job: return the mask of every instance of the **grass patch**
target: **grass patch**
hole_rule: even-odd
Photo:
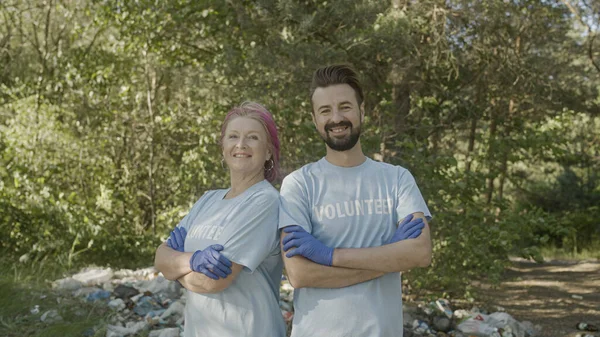
[[[73,298],[70,293],[62,293],[52,290],[51,281],[60,278],[65,270],[59,266],[29,265],[21,264],[17,266],[0,263],[0,267],[5,271],[0,277],[0,336],[12,337],[31,336],[105,336],[106,329],[94,329],[94,327],[105,327],[108,320],[113,313],[107,307],[105,303],[87,303],[78,298]],[[44,313],[51,310],[56,310],[63,319],[54,323],[42,322],[41,318]],[[30,312],[36,305],[39,306],[39,313]]]
[[[597,243],[589,248],[582,249],[579,251],[574,251],[569,249],[559,248],[553,246],[543,247],[540,250],[541,254],[544,258],[544,260],[581,260],[600,259],[600,243]]]

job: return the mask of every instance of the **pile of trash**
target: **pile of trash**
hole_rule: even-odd
[[[109,268],[87,268],[72,276],[53,282],[53,289],[88,302],[102,303],[114,311],[107,325],[88,329],[83,336],[95,336],[100,329],[106,329],[106,337],[125,337],[147,332],[149,337],[178,337],[183,336],[185,298],[184,294],[186,290],[177,282],[167,280],[154,267],[132,271],[127,269],[115,271]],[[444,299],[418,305],[404,302],[404,337],[428,336],[446,337],[537,337],[542,328],[527,321],[519,322],[500,307],[493,313],[477,308],[452,310],[450,302]],[[282,277],[279,303],[289,334],[294,314],[293,305],[293,296],[294,290],[285,277]],[[40,319],[49,324],[63,320],[56,310],[49,310],[42,313]],[[583,323],[576,328],[581,331],[596,331],[597,327]],[[32,314],[40,314],[39,305],[31,309]],[[586,333],[580,337],[596,337]]]
[[[178,337],[183,336],[185,298],[184,294],[186,290],[177,282],[167,280],[154,267],[132,271],[126,269],[114,271],[110,268],[87,268],[72,276],[53,282],[53,289],[60,292],[69,294],[87,302],[104,303],[114,311],[114,315],[110,315],[110,322],[106,327],[106,337],[119,337],[130,336],[149,331],[148,337]],[[293,289],[284,277],[281,283],[280,307],[289,331],[293,314],[292,302],[293,298]],[[63,320],[55,309],[43,313],[40,319],[48,324]],[[84,336],[94,336],[101,327],[96,327],[85,332]],[[39,305],[31,310],[32,314],[40,314]]]
[[[404,322],[405,328],[404,337],[420,336],[451,337],[534,337],[540,334],[541,326],[534,326],[530,321],[519,322],[506,312],[503,308],[499,307],[497,312],[490,313],[485,310],[475,307],[469,310],[461,309],[453,311],[448,300],[444,299],[439,300],[418,306],[404,305]]]
[[[183,312],[186,297],[182,297],[184,291],[178,283],[169,281],[161,275],[152,267],[134,271],[125,269],[114,271],[110,268],[86,268],[79,273],[69,277],[55,281],[52,286],[56,291],[69,292],[74,297],[80,298],[87,302],[102,302],[115,311],[115,315],[111,315],[111,321],[106,328],[106,337],[117,337],[133,335],[150,329],[149,337],[177,337],[182,336]],[[95,329],[91,329],[84,334],[91,337],[96,334]]]

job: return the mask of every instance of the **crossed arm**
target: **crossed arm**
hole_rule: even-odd
[[[198,293],[214,293],[222,291],[231,285],[231,284],[237,277],[243,267],[236,263],[232,262],[231,274],[224,278],[220,278],[217,280],[210,278],[201,273],[192,271],[190,264],[190,260],[193,254],[192,252],[180,252],[171,248],[164,243],[157,248],[155,259],[155,266],[168,280],[177,280],[188,290]]]
[[[283,243],[281,243],[282,255],[288,279],[294,288],[302,288],[306,287],[319,288],[340,288],[368,281],[384,275],[385,273],[371,270],[354,269],[339,267],[327,266],[316,263],[302,256],[295,256],[288,258],[283,250]],[[282,232],[281,241],[289,234]]]
[[[427,267],[431,262],[432,251],[429,226],[423,213],[419,212],[413,214],[415,218],[423,218],[424,226],[420,235],[413,239],[407,239],[378,247],[360,248],[337,248],[333,250],[331,266],[316,263],[303,256],[296,255],[288,258],[283,250],[283,242],[288,233],[282,232],[282,254],[290,283],[296,288],[308,287],[323,288],[340,288],[368,281],[384,275],[385,273],[406,271],[416,267]]]
[[[415,218],[422,218],[425,225],[421,233],[417,238],[405,240],[377,247],[359,248],[335,248],[331,265],[335,266],[340,266],[348,268],[362,268],[386,273],[407,271],[417,267],[426,267],[430,265],[432,256],[432,249],[429,226],[426,219],[421,212],[413,214]]]

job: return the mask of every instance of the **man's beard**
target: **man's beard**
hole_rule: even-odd
[[[324,133],[320,133],[321,137],[329,147],[333,150],[341,152],[350,150],[355,146],[358,141],[360,137],[361,129],[359,124],[355,129],[349,121],[343,121],[337,124],[331,123],[326,124],[324,128]],[[348,127],[351,133],[343,138],[335,138],[330,136],[329,130],[336,127]]]

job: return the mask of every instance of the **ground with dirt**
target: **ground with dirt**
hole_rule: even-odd
[[[501,284],[498,288],[481,287],[484,303],[504,307],[508,313],[520,321],[530,321],[543,327],[540,337],[572,337],[581,332],[575,329],[576,323],[583,321],[600,327],[600,261],[596,260],[580,261],[551,261],[540,264],[530,261],[515,259],[506,273]],[[595,332],[594,335],[600,337],[600,332]]]

